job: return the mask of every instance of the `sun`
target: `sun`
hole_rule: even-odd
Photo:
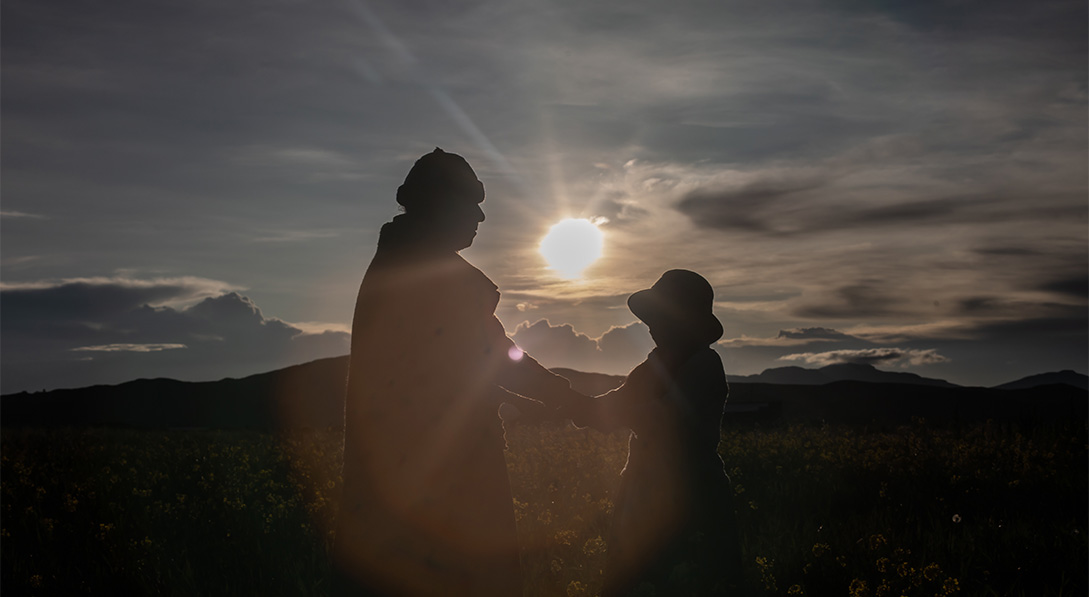
[[[581,277],[583,270],[599,258],[602,254],[604,243],[604,235],[597,225],[587,219],[567,218],[553,225],[540,243],[539,252],[546,260],[551,268],[561,277],[567,279],[576,279]]]

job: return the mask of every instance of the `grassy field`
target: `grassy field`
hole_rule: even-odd
[[[733,480],[748,578],[757,595],[929,596],[934,595],[1087,595],[1089,450],[1084,428],[1020,430],[992,423],[959,430],[935,429],[921,421],[911,426],[886,430],[812,426],[726,430],[721,447]],[[330,522],[335,517],[340,437],[334,432],[303,432],[290,436],[234,431],[4,431],[0,448],[0,554],[3,592],[14,595],[101,594],[208,595],[325,595]],[[626,436],[545,426],[510,431],[508,461],[524,555],[527,595],[594,595],[600,588],[611,499],[626,453]]]

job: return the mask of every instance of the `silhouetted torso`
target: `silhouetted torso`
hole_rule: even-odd
[[[604,430],[631,428],[628,459],[615,502],[609,540],[604,596],[644,594],[651,587],[659,594],[694,595],[726,594],[731,585],[740,581],[740,563],[731,490],[717,451],[722,413],[728,389],[720,358],[710,347],[678,354],[657,348],[631,372],[622,387],[586,403],[574,422]]]
[[[360,594],[520,595],[522,591],[512,500],[503,453],[504,439],[497,408],[509,395],[500,386],[529,395],[570,390],[566,380],[553,375],[527,356],[516,362],[507,353],[513,346],[493,312],[500,297],[497,288],[485,275],[444,244],[432,242],[425,225],[404,214],[383,227],[377,251],[362,283],[353,322],[351,363],[345,413],[344,496],[337,534],[338,565],[353,578]]]

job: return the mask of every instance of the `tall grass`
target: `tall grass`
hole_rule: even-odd
[[[1089,464],[1085,428],[1041,429],[1028,433],[990,423],[957,431],[917,424],[887,430],[804,426],[776,429],[732,429],[724,432],[721,448],[733,481],[748,579],[758,595],[1087,595]],[[0,564],[4,592],[20,595],[93,594],[215,595],[327,595],[328,551],[339,480],[339,434],[334,431],[302,432],[288,436],[239,431],[4,431],[0,445]],[[611,500],[626,454],[626,437],[561,427],[511,429],[508,457],[528,595],[594,595],[601,587]]]

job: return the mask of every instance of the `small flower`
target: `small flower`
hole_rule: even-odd
[[[865,580],[854,578],[849,587],[849,593],[851,597],[864,597],[869,595],[868,583]]]
[[[576,533],[571,530],[563,530],[556,533],[555,537],[555,541],[560,544],[570,546],[577,537]]]
[[[593,556],[600,554],[605,553],[607,549],[607,545],[600,535],[586,541],[583,548],[584,555]]]
[[[891,561],[886,557],[880,557],[876,562],[876,567],[878,571],[884,573],[888,571],[891,565]]]
[[[960,515],[958,514],[954,514],[951,520],[955,523],[960,523],[962,519]]]
[[[568,597],[575,597],[589,594],[588,587],[584,584],[578,581],[571,581],[566,588],[566,593]]]

